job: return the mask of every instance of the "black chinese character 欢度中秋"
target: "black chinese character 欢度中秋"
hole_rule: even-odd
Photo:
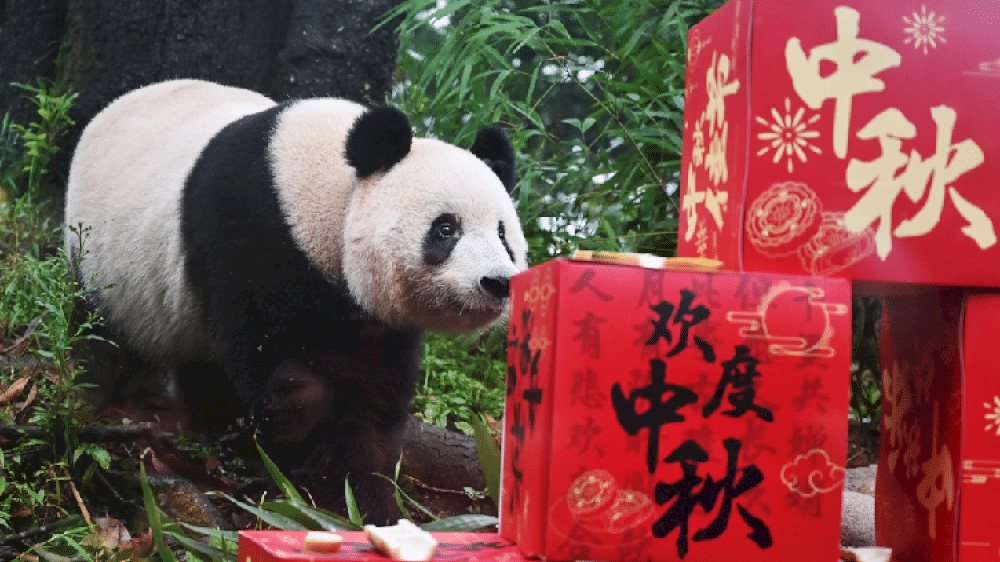
[[[628,397],[625,396],[620,383],[615,383],[611,390],[612,404],[617,416],[618,422],[629,435],[636,435],[640,429],[647,428],[649,432],[647,450],[647,462],[649,474],[654,473],[658,455],[660,428],[665,424],[684,421],[684,416],[678,413],[679,408],[697,402],[697,395],[691,390],[685,387],[666,383],[666,365],[662,360],[654,359],[650,361],[650,375],[651,381],[649,385],[630,391]],[[649,403],[648,409],[640,413],[637,407],[638,399],[643,399]],[[671,392],[670,398],[664,401],[663,397],[666,392]]]
[[[737,438],[726,438],[723,443],[728,454],[727,473],[721,480],[715,481],[710,475],[703,478],[698,475],[698,465],[709,460],[707,452],[694,440],[686,440],[665,459],[664,463],[681,463],[682,477],[674,483],[657,482],[654,493],[657,504],[662,505],[674,500],[663,516],[653,524],[653,536],[662,538],[678,528],[677,555],[683,559],[688,552],[689,521],[696,507],[700,505],[705,514],[712,512],[721,495],[722,499],[718,514],[704,529],[696,531],[692,538],[695,542],[711,540],[719,537],[727,529],[735,499],[763,482],[763,473],[753,464],[740,468],[736,466],[742,444]],[[751,531],[748,537],[763,550],[773,545],[770,531],[763,521],[751,514],[742,505],[736,504],[738,512]]]

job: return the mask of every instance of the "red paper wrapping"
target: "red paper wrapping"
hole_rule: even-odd
[[[882,443],[876,487],[876,528],[878,544],[891,547],[897,559],[907,562],[963,562],[1000,560],[1000,538],[993,515],[1000,492],[1000,384],[992,352],[995,341],[994,322],[1000,315],[1000,295],[957,289],[930,289],[915,294],[887,297],[884,302],[880,339],[883,389]]]
[[[338,532],[344,539],[341,550],[334,554],[325,554],[304,550],[303,545],[306,531],[243,531],[239,533],[238,562],[325,562],[348,561],[384,562],[392,560],[378,551],[369,541],[364,532]],[[449,560],[467,562],[519,562],[523,560],[517,548],[510,542],[493,533],[431,533],[440,543],[434,560]]]
[[[1000,286],[1000,250],[996,233],[1000,223],[1000,199],[993,194],[1000,182],[1000,43],[1000,3],[977,0],[902,1],[898,0],[732,0],[689,32],[681,195],[679,255],[722,259],[727,269],[846,277],[859,282],[859,290],[881,291],[881,282],[908,282],[962,286]]]
[[[555,259],[513,278],[503,462],[501,534],[518,544],[524,554],[556,560],[654,560],[718,561],[833,560],[838,556],[842,485],[845,462],[850,355],[850,288],[847,280],[759,274],[682,272]]]

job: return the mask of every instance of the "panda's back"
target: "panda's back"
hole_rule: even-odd
[[[192,313],[200,306],[185,277],[180,230],[180,203],[185,181],[193,165],[210,140],[229,123],[275,106],[272,100],[253,92],[194,80],[176,80],[148,86],[121,97],[96,116],[85,129],[74,154],[69,177],[66,201],[66,225],[90,228],[83,242],[85,252],[78,275],[87,288],[114,286],[95,297],[110,326],[128,338],[128,343],[146,356],[178,360],[203,359],[209,352],[210,336],[201,315]],[[66,246],[71,257],[79,253],[78,238],[67,231]]]

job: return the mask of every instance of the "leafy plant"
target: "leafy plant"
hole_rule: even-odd
[[[505,330],[496,329],[485,334],[459,337],[452,337],[440,334],[428,334],[421,366],[424,378],[414,402],[414,410],[420,419],[446,427],[461,430],[470,435],[473,431],[467,420],[480,412],[499,418],[503,411],[506,364],[504,348]]]
[[[281,500],[261,501],[255,504],[228,496],[223,496],[229,501],[258,518],[261,524],[275,530],[302,531],[358,531],[363,525],[353,494],[345,479],[345,497],[347,501],[349,517],[345,518],[331,512],[309,505],[295,487],[280,471],[263,450],[258,445],[258,451],[265,466],[282,496]],[[239,535],[235,532],[176,523],[170,520],[156,504],[144,467],[140,466],[141,482],[145,506],[158,553],[164,562],[177,562],[177,557],[166,545],[166,535],[172,536],[187,552],[187,556],[202,560],[234,562]],[[436,519],[420,526],[428,531],[455,532],[476,530],[497,523],[497,518],[480,515],[463,515],[442,519]],[[191,534],[203,537],[208,541],[192,538]],[[404,510],[401,515],[408,516]]]
[[[26,195],[36,199],[47,193],[49,168],[52,158],[60,149],[58,142],[69,127],[75,123],[68,114],[78,93],[60,91],[49,81],[39,77],[36,86],[18,83],[11,84],[30,94],[29,100],[36,106],[37,119],[26,126],[3,119],[5,129],[0,146],[10,146],[10,141],[15,139],[14,145],[21,147],[3,151],[5,156],[15,155],[10,162],[0,160],[3,165],[2,186],[17,196]]]
[[[853,300],[853,313],[851,383],[850,411],[855,423],[859,425],[863,444],[869,453],[878,451],[878,437],[881,421],[881,400],[882,396],[878,341],[879,319],[881,312],[880,300],[855,296]]]
[[[37,86],[13,84],[31,94],[30,100],[36,105],[36,119],[26,126],[12,121],[7,113],[0,124],[0,254],[22,252],[38,257],[61,241],[59,207],[54,201],[49,184],[50,164],[53,157],[60,149],[58,144],[68,127],[74,124],[68,113],[78,94],[58,91],[49,81],[39,78]]]
[[[87,410],[80,396],[81,386],[76,380],[81,366],[70,358],[73,347],[84,340],[96,337],[90,333],[98,319],[95,313],[85,314],[81,322],[72,320],[75,303],[87,293],[74,281],[68,259],[61,253],[44,259],[15,254],[5,258],[0,277],[0,333],[21,331],[11,347],[2,351],[9,357],[32,357],[21,370],[11,369],[0,373],[0,389],[7,400],[0,404],[0,422],[11,424],[28,424],[42,428],[49,437],[22,440],[3,452],[2,462],[7,477],[0,486],[0,513],[0,528],[11,528],[10,514],[27,512],[40,521],[66,514],[65,503],[74,484],[69,476],[69,469],[85,458],[107,469],[110,455],[96,443],[79,443],[75,437],[76,430],[88,420]]]
[[[62,241],[61,222],[54,202],[44,198],[39,200],[27,194],[6,202],[0,196],[0,256],[15,257],[19,254],[36,258],[52,254]]]
[[[432,0],[408,0],[389,16],[408,14],[401,27],[402,46],[400,61],[402,76],[392,100],[410,114],[422,116],[416,127],[422,132],[468,144],[480,126],[499,121],[512,133],[523,171],[517,189],[519,208],[536,262],[576,247],[675,254],[677,218],[677,182],[682,136],[686,40],[687,28],[721,1],[595,2],[553,2],[542,5],[505,0],[436,2]]]

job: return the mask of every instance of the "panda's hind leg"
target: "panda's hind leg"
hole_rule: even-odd
[[[85,344],[75,349],[78,354],[77,359],[86,363],[87,367],[78,377],[76,381],[84,386],[83,398],[98,416],[108,415],[140,423],[156,423],[163,430],[169,432],[188,431],[190,427],[189,411],[182,392],[179,387],[175,370],[164,364],[145,359],[125,346],[113,344],[109,334],[98,334],[102,337],[83,340]]]

